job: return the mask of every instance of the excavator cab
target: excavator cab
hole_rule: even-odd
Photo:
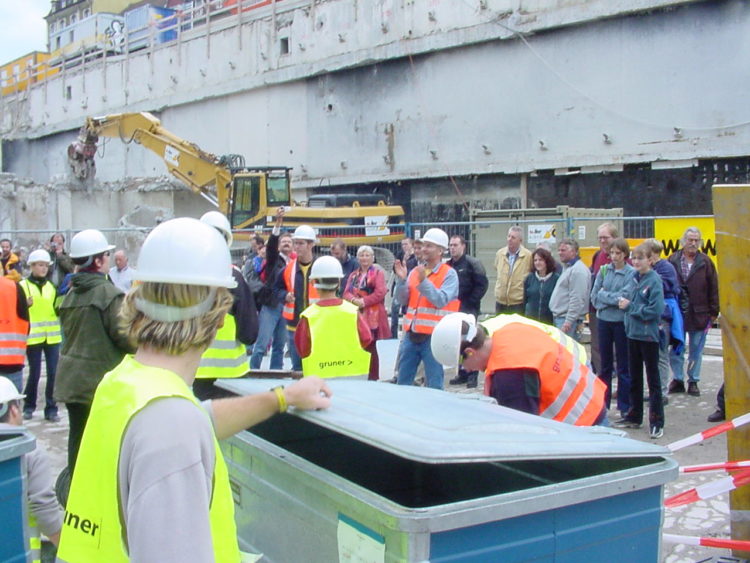
[[[264,217],[280,206],[289,206],[291,201],[289,168],[283,167],[257,167],[247,169],[234,175],[233,180],[230,215],[230,221],[233,228],[238,229],[248,228],[262,221]]]

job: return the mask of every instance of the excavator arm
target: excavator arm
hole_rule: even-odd
[[[89,117],[79,133],[78,139],[68,147],[68,158],[75,176],[81,179],[95,176],[95,156],[99,137],[117,138],[126,143],[135,142],[147,148],[162,158],[169,172],[188,186],[195,192],[203,196],[220,209],[223,213],[228,214],[231,204],[232,166],[245,166],[241,156],[233,155],[220,158],[213,154],[201,150],[198,146],[175,135],[163,128],[159,120],[149,112],[116,114],[95,118]]]

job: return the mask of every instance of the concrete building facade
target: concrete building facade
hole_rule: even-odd
[[[180,34],[176,41],[65,70],[17,98],[2,100],[3,170],[42,184],[67,173],[66,148],[87,116],[149,110],[157,115],[167,129],[213,153],[241,153],[254,165],[291,165],[296,199],[318,190],[381,191],[408,208],[413,219],[429,220],[438,200],[452,217],[466,218],[467,204],[481,207],[570,205],[596,207],[624,207],[626,215],[710,213],[710,185],[716,181],[749,181],[750,111],[740,94],[750,87],[749,5],[739,0],[693,1],[641,0],[277,0],[248,11],[227,10]],[[164,174],[162,159],[134,145],[110,139],[98,158],[98,180],[112,182],[131,177],[152,177]]]

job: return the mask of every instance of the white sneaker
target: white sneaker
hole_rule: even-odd
[[[650,431],[650,438],[653,439],[657,439],[663,437],[664,433],[664,431],[662,427],[655,426],[651,426]]]

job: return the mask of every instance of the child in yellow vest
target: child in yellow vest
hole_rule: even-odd
[[[325,378],[361,376],[366,379],[369,370],[370,354],[364,349],[372,343],[372,334],[368,325],[359,313],[358,307],[338,297],[337,294],[343,274],[342,266],[338,259],[331,256],[322,256],[313,263],[310,276],[319,294],[319,299],[302,312],[295,333],[295,345],[302,360],[303,373],[305,376],[314,375]]]

